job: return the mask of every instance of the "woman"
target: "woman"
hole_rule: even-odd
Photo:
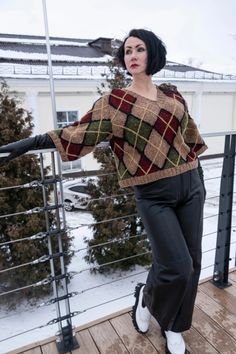
[[[115,159],[119,181],[121,187],[133,186],[138,210],[143,222],[152,247],[153,263],[148,275],[146,284],[137,284],[135,291],[135,301],[132,318],[136,330],[144,334],[148,329],[151,315],[157,320],[166,339],[166,353],[181,354],[187,353],[181,332],[190,329],[201,265],[201,244],[204,197],[205,192],[202,180],[201,167],[198,160],[198,155],[207,149],[187,108],[186,102],[174,86],[163,84],[157,87],[152,80],[152,75],[161,70],[166,64],[166,49],[161,40],[152,32],[142,29],[133,29],[129,34],[120,47],[117,54],[118,60],[133,78],[129,88],[115,89],[97,100],[90,111],[78,122],[63,128],[1,147],[0,152],[10,152],[9,156],[3,160],[5,162],[31,149],[57,147],[63,161],[74,160],[92,151],[99,142],[109,140]]]

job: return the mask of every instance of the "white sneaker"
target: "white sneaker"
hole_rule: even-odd
[[[181,333],[179,333],[171,331],[164,331],[166,340],[167,341],[166,346],[166,353],[171,354],[187,354],[187,353],[184,340]]]
[[[136,330],[140,333],[145,333],[148,331],[150,322],[151,315],[149,311],[146,306],[143,305],[143,291],[145,284],[140,283],[136,286],[134,295],[136,299],[133,307],[132,316],[133,323]]]

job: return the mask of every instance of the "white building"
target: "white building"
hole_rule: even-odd
[[[60,38],[52,37],[50,43],[57,116],[57,124],[61,126],[80,118],[92,105],[95,99],[99,97],[97,88],[104,79],[101,75],[108,72],[107,61],[111,58],[112,50],[120,43],[109,38],[99,38],[95,40]],[[43,133],[54,128],[56,124],[53,119],[47,54],[45,37],[35,36],[0,34],[0,78],[4,78],[12,91],[17,91],[18,95],[22,97],[25,107],[32,112],[34,119],[34,134]],[[236,130],[236,76],[219,74],[168,61],[165,68],[153,77],[157,85],[163,82],[170,82],[177,86],[186,99],[188,103],[190,113],[197,123],[202,133]],[[64,169],[75,168],[81,170],[96,170],[99,166],[91,154],[78,161],[64,164]],[[222,151],[223,143],[223,138],[211,138],[210,147],[205,154],[214,154]]]

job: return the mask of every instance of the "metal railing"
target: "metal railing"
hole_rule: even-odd
[[[0,275],[7,272],[30,265],[34,265],[45,262],[49,262],[51,271],[50,275],[46,278],[31,284],[18,288],[0,292],[0,298],[26,289],[39,287],[44,285],[51,284],[53,291],[53,298],[46,304],[54,303],[56,311],[56,318],[50,320],[47,324],[36,327],[32,330],[57,323],[59,340],[57,341],[58,351],[64,353],[78,345],[75,338],[72,335],[72,323],[71,319],[75,314],[71,312],[69,298],[74,294],[70,294],[68,290],[68,283],[69,275],[66,270],[64,258],[69,252],[64,252],[63,247],[62,236],[66,229],[65,212],[63,206],[58,199],[58,187],[62,196],[63,194],[61,174],[56,174],[55,149],[51,151],[51,175],[49,178],[46,174],[47,169],[44,168],[43,149],[39,154],[41,178],[40,180],[14,187],[15,189],[30,188],[36,188],[40,187],[42,191],[43,201],[43,206],[38,206],[32,209],[24,211],[9,214],[1,215],[0,219],[5,218],[22,215],[30,215],[40,213],[44,213],[46,229],[45,233],[44,231],[31,236],[0,243],[0,249],[15,243],[24,242],[31,240],[40,240],[43,238],[47,238],[48,254],[40,257],[29,262],[6,269],[0,270]],[[48,202],[48,186],[52,186],[53,190],[54,202],[52,206]],[[58,252],[53,252],[52,242],[52,238],[56,238],[57,242]],[[60,272],[55,272],[55,262],[59,259],[60,265]],[[49,212],[54,211],[54,225],[51,224]],[[0,186],[0,191],[8,191],[13,186],[1,188]],[[10,339],[14,338],[14,335],[7,338]],[[30,331],[22,331],[25,333]],[[63,290],[61,292],[61,285]]]
[[[107,246],[117,242],[124,241],[123,237],[117,237],[112,240],[88,247],[83,246],[64,252],[62,238],[63,233],[78,230],[83,227],[91,227],[95,222],[81,223],[79,219],[77,226],[67,226],[63,205],[58,198],[58,189],[63,196],[62,178],[60,170],[57,171],[55,160],[55,148],[49,151],[51,156],[51,176],[45,174],[43,154],[50,150],[34,152],[39,154],[41,175],[41,179],[22,185],[0,188],[0,191],[7,191],[11,189],[34,188],[41,188],[43,196],[43,205],[22,212],[0,215],[1,219],[23,214],[32,215],[36,213],[44,213],[46,226],[46,231],[39,232],[33,235],[0,243],[0,250],[11,244],[36,240],[47,239],[48,253],[26,263],[0,270],[0,274],[30,265],[35,265],[49,261],[51,272],[46,278],[31,284],[18,288],[0,292],[0,299],[26,289],[40,287],[46,285],[52,286],[53,297],[36,306],[40,308],[46,306],[55,305],[56,317],[47,322],[4,338],[0,339],[0,343],[35,330],[56,324],[58,327],[57,338],[58,353],[66,353],[79,346],[73,332],[72,318],[98,307],[132,296],[132,291],[85,308],[71,311],[71,299],[75,297],[118,282],[123,279],[132,279],[145,276],[148,270],[144,268],[128,274],[121,274],[114,279],[107,280],[102,283],[91,285],[80,291],[68,291],[69,280],[83,273],[92,270],[92,265],[82,269],[68,272],[65,265],[65,258],[68,254],[76,256],[91,248]],[[232,232],[236,230],[236,225],[233,225],[232,219],[234,210],[233,205],[234,187],[235,146],[236,132],[224,132],[226,133],[204,134],[205,138],[220,136],[225,136],[225,147],[222,153],[223,163],[222,173],[214,177],[205,178],[206,185],[214,180],[221,181],[219,194],[206,196],[206,204],[213,203],[220,211],[203,217],[205,223],[211,220],[219,220],[214,222],[215,230],[203,233],[203,241],[211,237],[216,237],[216,247],[211,247],[203,250],[203,256],[215,252],[215,259],[213,263],[205,265],[201,270],[213,269],[212,281],[216,286],[223,288],[230,285],[228,281],[229,267],[230,262],[235,264],[235,256],[229,254],[236,242],[231,240]],[[100,264],[98,268],[117,262],[124,262],[131,258],[142,256],[143,254],[131,255]],[[52,186],[53,190],[54,202],[49,205],[47,199],[48,185]],[[52,249],[52,238],[56,238],[58,243],[58,252],[54,253]],[[53,212],[56,219],[56,225],[52,226],[50,222],[50,212]],[[60,272],[56,274],[54,262],[59,259],[60,263]],[[110,223],[115,220],[110,218],[99,223]],[[141,235],[132,235],[127,238],[140,238]],[[116,198],[118,195],[110,195],[103,198]],[[135,215],[122,215],[120,218],[128,218]],[[128,193],[126,197],[132,197],[132,193]],[[4,321],[5,316],[1,316],[0,320]]]

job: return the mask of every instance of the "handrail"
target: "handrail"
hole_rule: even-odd
[[[201,135],[203,138],[208,137],[215,137],[220,136],[235,135],[236,133],[236,131],[234,130],[232,131],[225,131],[209,133],[201,133]]]

